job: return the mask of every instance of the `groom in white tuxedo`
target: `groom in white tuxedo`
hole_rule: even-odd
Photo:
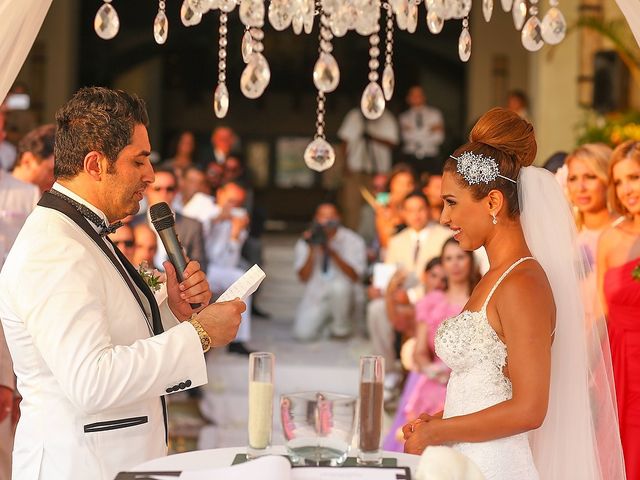
[[[42,198],[20,232],[0,275],[0,315],[17,377],[17,388],[23,398],[13,454],[13,478],[23,480],[112,480],[118,472],[167,453],[167,421],[164,395],[202,385],[208,381],[203,351],[228,343],[235,337],[244,303],[238,300],[209,306],[196,314],[190,304],[208,305],[211,295],[206,278],[196,261],[188,264],[182,284],[177,281],[175,269],[166,261],[168,299],[160,305],[133,266],[106,236],[116,228],[117,220],[137,212],[145,189],[154,179],[146,126],[148,119],[144,102],[134,95],[102,88],[82,88],[56,115],[55,168],[56,184]]]

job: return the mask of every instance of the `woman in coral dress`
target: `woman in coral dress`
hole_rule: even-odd
[[[614,150],[610,166],[610,196],[613,206],[624,215],[624,220],[603,233],[598,249],[598,274],[608,318],[608,327],[618,408],[621,437],[628,480],[640,479],[640,142],[629,141],[622,144]]]

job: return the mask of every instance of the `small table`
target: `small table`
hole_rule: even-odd
[[[246,447],[233,447],[229,448],[224,448],[194,451],[166,456],[149,461],[135,467],[130,471],[175,471],[198,470],[212,468],[217,468],[230,466],[237,454],[242,454],[246,453]],[[400,467],[409,467],[413,475],[415,475],[420,456],[412,455],[401,453],[384,451],[382,457],[389,458],[396,458]],[[274,446],[271,453],[277,455],[286,455],[287,453],[285,446]]]

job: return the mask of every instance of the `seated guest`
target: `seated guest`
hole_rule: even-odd
[[[395,265],[406,274],[403,291],[407,302],[415,303],[425,294],[418,281],[428,262],[439,255],[444,243],[450,236],[450,231],[431,220],[428,200],[421,191],[415,191],[406,197],[402,205],[402,218],[407,227],[390,239],[385,263]],[[386,400],[391,401],[402,378],[401,370],[398,365],[395,344],[396,332],[387,315],[384,293],[372,286],[369,290],[370,302],[367,309],[367,321],[369,333],[375,353],[385,357],[386,380],[385,378]]]
[[[444,204],[441,194],[442,176],[441,174],[424,174],[422,178],[423,182],[422,191],[429,201],[431,213],[430,212],[431,218],[435,221],[439,221]]]
[[[246,199],[246,190],[243,184],[234,181],[223,184],[216,193],[216,201],[206,239],[206,251],[209,261],[207,273],[214,295],[220,295],[245,273],[241,265],[241,253],[242,247],[248,235],[247,229],[250,221],[248,213],[244,207]],[[246,301],[247,309],[243,315],[243,320],[235,340],[228,347],[229,352],[233,353],[246,354],[250,353],[244,343],[250,340],[251,324],[251,298]]]
[[[363,240],[354,232],[340,225],[340,216],[335,205],[328,203],[322,203],[317,208],[312,226],[296,244],[294,266],[300,280],[306,284],[305,292],[297,310],[294,326],[294,336],[301,341],[310,341],[318,338],[326,326],[333,338],[348,338],[352,332],[350,317],[353,306],[355,289],[366,267],[366,248]]]
[[[195,135],[190,131],[186,130],[181,132],[175,141],[175,145],[172,149],[172,156],[163,163],[163,165],[174,169],[184,169],[190,166],[194,163],[194,158],[196,147]]]
[[[388,189],[389,193],[388,200],[385,204],[380,205],[376,212],[376,230],[382,251],[386,250],[390,238],[397,233],[404,225],[402,217],[402,208],[404,200],[415,188],[415,180],[414,173],[410,166],[406,164],[397,164],[393,169],[390,175]]]
[[[208,185],[208,189],[207,193],[214,195],[217,190],[221,184],[224,171],[224,167],[220,164],[215,161],[211,161],[206,167],[205,172]]]
[[[134,232],[130,225],[124,224],[113,233],[108,235],[109,238],[116,247],[124,254],[126,258],[136,266],[140,264],[134,263],[134,255],[135,249]]]
[[[18,155],[11,174],[16,178],[24,182],[37,186],[41,193],[50,189],[54,182],[54,177],[53,173],[54,165],[54,154],[55,126],[51,124],[39,127],[27,134],[18,144]]]
[[[395,431],[390,432],[384,447],[402,452],[402,426],[409,421],[415,420],[423,413],[431,415],[443,410],[448,379],[451,371],[436,354],[434,344],[437,329],[443,321],[460,313],[467,302],[471,292],[478,282],[480,277],[473,252],[462,250],[457,241],[451,238],[444,245],[441,258],[447,281],[445,289],[431,291],[416,304],[416,332],[412,367],[403,391],[405,402],[396,412]],[[392,440],[393,433],[397,434]]]
[[[176,212],[175,219],[175,228],[178,236],[188,258],[199,263],[204,272],[207,266],[202,228],[201,224],[196,220]],[[155,171],[155,178],[153,183],[146,188],[146,196],[149,207],[161,202],[166,202],[172,209],[177,190],[177,177],[173,170],[162,167],[158,167]],[[149,210],[142,210],[130,221],[133,228],[142,223],[152,226]],[[156,231],[158,249],[153,264],[160,268],[168,256]]]
[[[135,227],[133,234],[135,244],[133,265],[137,267],[144,264],[150,269],[156,268],[155,259],[158,248],[158,242],[157,235],[154,229],[144,222]]]

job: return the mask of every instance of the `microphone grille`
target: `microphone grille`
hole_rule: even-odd
[[[173,227],[175,224],[175,219],[172,210],[166,202],[162,202],[151,206],[149,210],[151,219],[155,229],[158,231]]]

